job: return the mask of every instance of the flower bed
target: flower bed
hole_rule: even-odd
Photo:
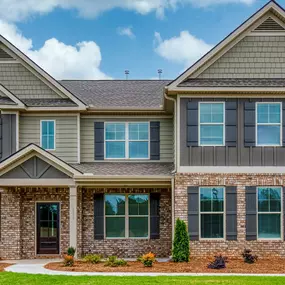
[[[191,259],[189,263],[160,262],[155,262],[153,267],[144,267],[141,262],[128,262],[128,266],[118,267],[110,267],[104,266],[104,263],[92,264],[81,261],[76,261],[73,267],[64,267],[63,262],[49,263],[44,267],[51,270],[63,271],[86,272],[134,272],[179,273],[248,273],[252,274],[257,273],[264,273],[262,274],[271,273],[285,273],[285,259],[276,258],[272,259],[261,259],[253,264],[248,264],[240,259],[229,259],[226,268],[218,270],[212,269],[208,269],[207,266],[212,259]]]
[[[4,263],[0,263],[0,272],[3,272],[5,268],[12,265],[13,264]]]

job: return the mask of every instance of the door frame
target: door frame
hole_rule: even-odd
[[[46,201],[36,201],[35,204],[35,256],[40,256],[53,255],[57,255],[57,254],[39,254],[38,251],[38,225],[37,221],[38,215],[37,207],[38,209],[38,204],[58,204],[59,207],[58,212],[59,217],[58,220],[59,220],[58,224],[59,226],[58,231],[58,255],[60,255],[61,253],[61,206],[62,202],[60,201],[53,201],[50,200]]]

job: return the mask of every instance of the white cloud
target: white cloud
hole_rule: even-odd
[[[0,19],[0,33],[46,71],[57,79],[105,79],[109,77],[100,70],[100,64],[102,59],[100,49],[96,43],[92,41],[87,42],[85,41],[78,43],[75,46],[67,45],[54,38],[47,40],[42,47],[37,50],[33,49],[32,40],[24,37],[15,25],[6,23]]]
[[[190,4],[195,6],[202,7],[213,5],[232,3],[251,4],[257,0],[103,0],[47,0],[0,0],[0,18],[11,21],[19,21],[34,15],[47,13],[56,8],[71,9],[76,9],[82,17],[94,17],[103,12],[116,8],[134,11],[143,15],[147,14],[154,11],[158,17],[163,17],[165,9],[174,9],[180,5]]]
[[[211,49],[212,45],[208,44],[201,39],[199,39],[192,35],[187,31],[182,31],[178,37],[174,37],[169,39],[163,40],[159,32],[155,32],[154,36],[155,50],[160,56],[168,60],[179,64],[183,64],[185,67],[189,67],[191,65],[197,60]]]
[[[136,38],[135,37],[135,34],[134,34],[131,26],[127,27],[118,27],[117,29],[117,33],[122,36],[126,36],[132,39]]]

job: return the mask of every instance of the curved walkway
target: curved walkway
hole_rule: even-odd
[[[266,276],[285,277],[285,274],[245,274],[223,273],[164,273],[136,273],[112,272],[108,273],[100,272],[76,272],[58,271],[50,270],[43,267],[48,263],[60,261],[58,260],[45,259],[40,260],[35,260],[5,261],[1,261],[7,263],[16,263],[4,269],[6,270],[4,271],[17,273],[36,274],[56,275],[75,276],[154,276],[152,277],[159,276]]]

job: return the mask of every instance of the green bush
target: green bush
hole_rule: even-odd
[[[69,247],[67,250],[67,255],[72,256],[76,255],[75,254],[76,250],[74,247]]]
[[[93,264],[97,264],[101,262],[102,261],[102,257],[101,255],[93,254],[90,254],[86,255],[83,259],[83,261],[89,263]]]
[[[189,260],[190,255],[189,242],[189,238],[185,222],[181,220],[178,218],[176,222],[175,229],[175,235],[173,244],[172,257],[174,262],[188,262]]]
[[[114,267],[123,266],[127,266],[127,262],[123,259],[118,259],[117,256],[109,256],[106,262],[105,261],[105,266]]]

